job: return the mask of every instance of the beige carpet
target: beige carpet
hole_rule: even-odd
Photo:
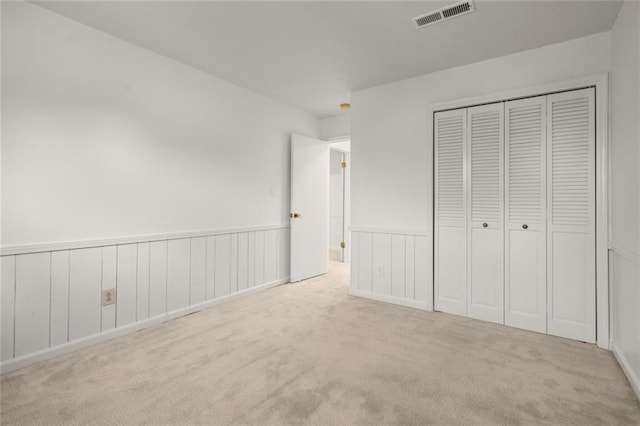
[[[285,285],[2,376],[1,383],[2,423],[11,424],[301,424],[640,424],[640,405],[611,354],[594,346],[440,313],[429,313],[348,296],[346,266],[334,263],[330,274],[300,283]]]

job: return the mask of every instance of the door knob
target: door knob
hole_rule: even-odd
[[[526,224],[524,224],[523,223],[522,228],[526,230],[527,228],[528,230],[528,225]]]
[[[294,218],[298,218],[302,216],[298,213],[293,213],[292,216]]]
[[[488,225],[487,223],[483,223],[482,225],[485,229],[486,227],[487,229]]]

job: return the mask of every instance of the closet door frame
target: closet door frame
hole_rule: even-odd
[[[479,105],[544,95],[590,87],[595,87],[596,97],[596,138],[595,146],[596,154],[595,164],[596,188],[596,297],[596,330],[597,346],[606,349],[610,349],[609,333],[609,305],[610,291],[608,282],[609,278],[608,255],[608,238],[610,230],[608,198],[610,181],[609,176],[609,157],[608,153],[609,135],[609,73],[604,73],[573,79],[530,85],[518,89],[497,92],[475,97],[457,98],[442,102],[427,105],[427,118],[428,132],[431,136],[431,142],[434,149],[435,133],[434,113],[449,110],[469,107]],[[435,212],[432,207],[431,214],[427,219],[433,226],[431,233],[435,231]],[[433,207],[434,200],[432,197],[431,202]],[[434,260],[436,254],[434,245]]]

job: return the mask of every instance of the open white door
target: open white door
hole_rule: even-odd
[[[291,214],[290,281],[294,282],[302,280],[328,272],[329,240],[329,176],[330,152],[329,143],[294,134],[291,140]]]

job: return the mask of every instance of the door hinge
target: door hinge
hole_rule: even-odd
[[[341,242],[340,245],[340,246],[343,250],[346,246],[345,242]]]
[[[341,165],[341,166],[343,169],[347,167],[347,163],[346,162],[342,162]]]

